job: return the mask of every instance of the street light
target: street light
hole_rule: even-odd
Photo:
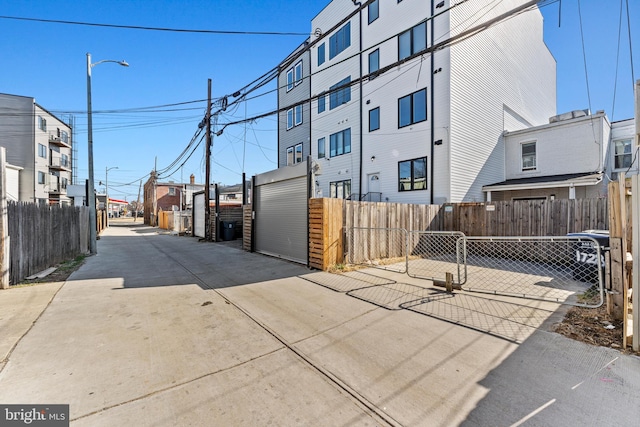
[[[117,165],[116,167],[113,167],[109,168],[105,167],[105,172],[106,176],[105,180],[106,196],[106,202],[105,207],[107,214],[106,221],[106,225],[108,228],[109,224],[109,214],[110,212],[109,207],[109,203],[108,182],[108,171],[114,169],[118,169]]]
[[[87,104],[88,126],[88,168],[89,172],[88,183],[88,193],[89,219],[89,226],[90,254],[97,254],[97,235],[96,206],[94,184],[93,155],[92,117],[91,94],[91,69],[95,66],[107,62],[113,62],[128,68],[129,64],[125,61],[107,60],[102,60],[95,63],[91,63],[91,54],[87,52]]]

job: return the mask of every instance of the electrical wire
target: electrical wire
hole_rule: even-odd
[[[185,29],[162,27],[157,27],[141,26],[95,23],[76,21],[62,20],[9,16],[0,16],[0,19],[14,20],[47,23],[87,26],[113,28],[153,31],[188,33],[210,34],[227,35],[259,35],[282,36],[293,36],[310,35],[307,33],[285,32],[270,32],[248,31],[215,30]]]

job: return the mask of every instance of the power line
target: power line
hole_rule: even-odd
[[[20,17],[10,16],[0,16],[1,19],[36,22],[45,23],[52,23],[61,24],[100,27],[126,29],[153,31],[173,32],[184,33],[214,34],[223,35],[262,35],[285,36],[309,36],[309,33],[283,32],[238,31],[224,30],[181,29],[177,28],[140,26],[97,23],[84,22],[78,21],[58,20],[39,18]]]

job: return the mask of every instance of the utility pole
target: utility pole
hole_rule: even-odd
[[[206,161],[205,184],[205,240],[211,240],[210,217],[210,168],[211,144],[212,140],[211,133],[211,110],[212,106],[211,95],[211,79],[208,79],[208,89],[207,108],[205,116],[206,132]]]
[[[142,180],[140,180],[139,189],[138,195],[135,208],[134,217],[134,222],[136,222],[138,213],[139,211],[139,204],[140,196],[142,185]]]

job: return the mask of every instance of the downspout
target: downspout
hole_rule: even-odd
[[[430,179],[431,183],[430,200],[430,204],[434,205],[434,192],[435,188],[434,183],[434,155],[435,151],[434,146],[435,134],[434,111],[434,98],[435,100],[434,91],[434,74],[435,68],[434,59],[435,51],[432,49],[430,56],[430,84],[431,88],[430,93],[430,140]],[[431,18],[430,23],[431,31],[430,29],[431,48],[433,48],[434,42],[434,16],[435,12],[434,5],[434,0],[431,0]]]
[[[363,108],[362,104],[363,98],[362,91],[363,85],[362,48],[363,50],[362,35],[362,9],[361,2],[354,0],[352,0],[355,6],[359,7],[358,17],[359,15],[359,62],[359,120],[360,133],[359,140],[359,181],[358,185],[359,195],[358,199],[362,198],[363,166]]]

